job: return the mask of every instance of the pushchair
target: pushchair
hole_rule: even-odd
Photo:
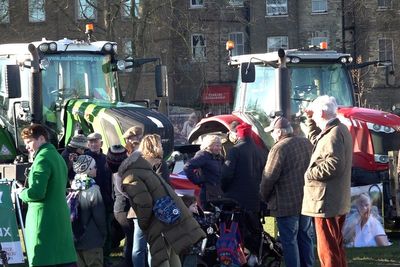
[[[221,266],[217,259],[216,242],[219,236],[219,231],[218,227],[222,221],[228,224],[233,221],[238,222],[241,233],[243,237],[246,253],[249,259],[251,254],[257,257],[257,263],[252,265],[243,265],[246,266],[280,267],[283,256],[282,248],[281,244],[261,228],[258,227],[258,230],[254,230],[255,227],[251,226],[248,214],[240,209],[238,204],[234,199],[223,198],[211,202],[210,204],[213,209],[212,213],[205,213],[203,218],[206,218],[206,223],[200,223],[207,234],[207,239],[202,254],[200,254],[199,266],[204,266],[208,267]],[[256,221],[260,222],[260,218],[255,218]]]

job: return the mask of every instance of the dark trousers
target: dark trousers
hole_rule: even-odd
[[[263,227],[260,220],[259,213],[251,211],[246,211],[242,210],[241,215],[239,219],[239,226],[242,239],[245,247],[254,255],[258,255],[261,243]]]
[[[132,219],[127,219],[127,212],[117,212],[119,213],[114,213],[114,216],[117,221],[121,227],[123,231],[125,236],[124,257],[124,261],[126,266],[132,266],[132,257],[133,239],[134,225]]]
[[[317,240],[317,249],[320,262],[322,267],[347,267],[347,264],[345,250],[343,244],[343,239],[342,230],[346,215],[342,215],[330,218],[320,218],[316,217],[314,218],[315,228]]]

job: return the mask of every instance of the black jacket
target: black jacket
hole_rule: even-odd
[[[240,139],[238,143],[229,151],[228,156],[222,168],[221,185],[225,197],[235,199],[240,205],[245,210],[258,212],[260,208],[260,197],[259,195],[260,185],[263,169],[265,165],[267,153],[265,152],[255,144],[251,138],[247,138],[243,139]]]
[[[92,151],[88,151],[84,153],[90,156],[95,160],[97,169],[96,177],[93,178],[96,182],[96,183],[100,188],[101,193],[105,207],[107,212],[112,212],[113,210],[112,187],[112,174],[106,162],[106,157],[107,156],[102,153],[99,154],[91,152]]]

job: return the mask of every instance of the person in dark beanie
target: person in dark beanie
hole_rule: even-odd
[[[134,231],[133,221],[126,218],[130,207],[128,196],[125,192],[122,191],[122,180],[118,173],[118,169],[121,164],[127,157],[127,151],[125,147],[121,145],[112,145],[108,150],[106,157],[108,167],[113,174],[112,176],[114,195],[115,196],[113,210],[115,219],[119,224],[123,231],[125,236],[124,255],[124,266],[132,267],[132,259],[133,237],[133,229]]]
[[[246,123],[242,123],[236,127],[236,133],[238,141],[230,150],[222,168],[221,185],[225,197],[233,199],[237,201],[241,207],[243,216],[240,220],[239,225],[244,241],[245,245],[252,253],[257,255],[262,226],[259,219],[260,205],[260,198],[259,193],[262,174],[266,159],[266,153],[257,146],[252,139],[252,126]]]

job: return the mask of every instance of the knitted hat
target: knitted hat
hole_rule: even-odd
[[[284,117],[279,116],[274,119],[269,126],[264,129],[265,132],[271,132],[275,129],[284,129],[289,127],[290,126],[291,126],[289,121]]]
[[[242,138],[251,136],[252,130],[252,126],[248,124],[243,122],[244,123],[242,123],[236,127],[236,133],[239,138]]]
[[[89,174],[90,171],[96,168],[96,163],[94,159],[91,156],[87,155],[80,155],[73,163],[73,171],[78,174]]]
[[[68,145],[69,146],[75,148],[81,148],[86,149],[87,147],[87,137],[85,135],[81,134],[76,134],[78,135],[73,136],[70,141]]]
[[[121,145],[111,145],[113,146],[109,147],[106,158],[106,160],[110,170],[114,173],[118,172],[118,169],[123,160],[125,160],[127,157],[127,150]]]

